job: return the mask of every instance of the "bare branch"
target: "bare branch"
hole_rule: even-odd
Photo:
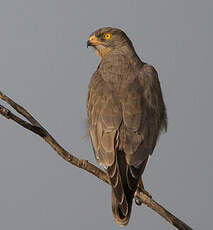
[[[11,99],[5,95],[0,91],[0,98],[11,106],[19,113],[23,116],[30,122],[33,123],[31,124],[39,127],[40,125],[32,116],[29,112],[28,112],[21,106],[16,103]]]
[[[29,122],[25,121],[14,114],[4,106],[0,105],[0,112],[5,118],[10,119],[14,121],[23,127],[29,130],[43,138],[63,159],[79,168],[83,169],[97,177],[106,183],[110,183],[107,176],[105,172],[95,166],[86,160],[81,160],[72,155],[56,142],[56,140],[48,133],[46,129],[42,127],[38,121],[25,109],[21,106],[5,95],[0,91],[0,98],[11,106],[20,114],[26,118]],[[145,204],[156,212],[173,225],[178,229],[183,230],[193,230],[191,228],[179,219],[166,210],[166,209],[156,202],[146,194],[141,191],[138,188],[135,194],[135,198],[139,201]]]
[[[163,207],[151,198],[145,194],[137,190],[135,194],[135,197],[136,199],[141,201],[156,212],[170,223],[176,227],[177,229],[184,230],[193,230],[193,229],[179,219],[173,215]]]

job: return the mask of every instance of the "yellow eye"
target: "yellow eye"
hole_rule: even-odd
[[[112,35],[110,33],[106,33],[102,36],[105,37],[103,38],[107,40],[111,38]]]

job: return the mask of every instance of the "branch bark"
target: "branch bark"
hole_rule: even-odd
[[[0,91],[0,99],[4,101],[16,110],[19,114],[23,116],[26,120],[23,119],[17,116],[8,109],[1,105],[0,106],[0,114],[4,116],[5,118],[10,119],[25,128],[40,136],[42,138],[56,151],[58,155],[62,157],[63,159],[79,168],[83,169],[97,177],[101,180],[108,184],[110,184],[108,177],[105,172],[95,166],[86,160],[82,159],[78,159],[78,158],[72,155],[61,146],[57,142],[44,127],[42,127],[40,123],[25,109]],[[178,229],[183,230],[191,230],[193,229],[173,215],[163,207],[147,195],[138,189],[135,193],[135,199],[143,203],[163,217],[166,220],[173,225]]]

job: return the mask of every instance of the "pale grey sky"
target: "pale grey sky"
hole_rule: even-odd
[[[99,61],[92,49],[86,49],[86,42],[90,33],[99,27],[112,26],[122,28],[131,39],[139,56],[147,62],[154,65],[158,71],[166,104],[168,109],[169,126],[166,134],[162,135],[144,173],[144,184],[154,199],[195,229],[213,229],[212,221],[213,205],[213,190],[212,169],[213,157],[212,150],[213,110],[212,106],[213,92],[212,62],[213,58],[213,32],[212,28],[213,16],[213,1],[183,0],[142,1],[128,0],[89,1],[75,0],[71,1],[59,0],[16,0],[10,1],[0,0],[0,90],[27,108],[51,133],[65,148],[78,157],[88,159],[95,164],[90,142],[86,136],[86,99],[88,82]],[[0,117],[0,230],[21,230],[92,229],[97,230],[120,229],[113,221],[111,210],[111,188],[87,173],[70,165],[62,159],[40,138],[12,122]],[[126,229],[166,230],[174,228],[146,206],[138,207],[134,205],[130,222]]]

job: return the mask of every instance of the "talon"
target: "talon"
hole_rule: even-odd
[[[135,204],[139,206],[141,206],[143,202],[136,198],[135,199]],[[136,191],[137,192],[139,193],[142,192],[142,189],[138,187]]]
[[[152,197],[144,188],[144,187],[141,177],[138,182],[138,186],[137,189],[148,196],[149,198],[153,198]]]
[[[141,206],[142,204],[142,202],[137,199],[135,199],[135,201],[136,205]]]

